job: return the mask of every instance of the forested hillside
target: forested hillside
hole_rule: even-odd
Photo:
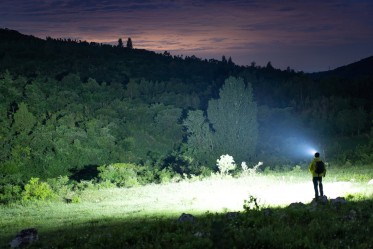
[[[216,159],[223,154],[232,154],[239,164],[243,161],[251,163],[264,160],[268,167],[285,166],[308,158],[298,150],[302,144],[310,143],[327,152],[330,159],[339,160],[343,163],[353,160],[363,162],[371,160],[372,140],[368,135],[371,127],[373,100],[373,74],[366,73],[373,67],[372,57],[333,71],[315,74],[307,74],[289,69],[284,71],[272,67],[270,61],[264,68],[253,63],[249,66],[239,66],[222,56],[222,60],[207,60],[194,57],[172,56],[166,51],[162,54],[136,49],[136,40],[133,48],[65,39],[48,38],[44,40],[6,29],[0,29],[0,167],[2,175],[21,177],[25,180],[33,176],[48,178],[64,175],[70,176],[84,169],[112,163],[133,163],[147,169],[168,170],[174,174],[202,174],[216,170]]]

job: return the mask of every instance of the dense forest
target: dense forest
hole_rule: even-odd
[[[95,172],[99,166],[115,163],[131,163],[142,169],[143,175],[149,170],[168,171],[174,174],[207,174],[216,170],[216,160],[223,154],[232,155],[238,164],[244,161],[251,165],[263,160],[265,166],[282,169],[310,159],[301,148],[308,145],[320,150],[327,160],[341,165],[354,163],[363,164],[373,161],[373,140],[371,134],[373,110],[373,56],[331,71],[308,74],[290,69],[284,70],[273,68],[270,62],[265,66],[251,65],[239,66],[223,55],[221,60],[203,59],[193,56],[172,56],[169,52],[157,53],[136,48],[136,41],[125,47],[119,39],[117,45],[53,38],[40,39],[7,29],[0,29],[0,170],[2,178],[27,180],[36,176],[43,179],[64,176],[74,177],[85,172]]]

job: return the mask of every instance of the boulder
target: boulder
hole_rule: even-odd
[[[305,206],[305,204],[301,202],[294,202],[296,203],[292,203],[288,206],[291,208],[300,208]]]
[[[194,222],[196,220],[195,216],[194,216],[190,214],[182,213],[182,214],[178,219],[177,221],[182,223],[187,222]]]
[[[339,205],[347,203],[346,199],[343,197],[338,197],[334,199],[330,199],[330,204],[335,205]]]
[[[33,242],[38,240],[38,232],[36,228],[29,228],[27,229],[21,230],[16,236],[9,244],[11,248],[17,248],[24,247],[28,246],[33,243]]]
[[[317,198],[314,198],[311,202],[311,206],[316,207],[322,205],[326,205],[328,203],[328,199],[327,196],[321,196]]]

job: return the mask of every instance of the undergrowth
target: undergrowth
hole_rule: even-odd
[[[168,184],[157,184],[127,188],[117,188],[113,182],[103,181],[99,182],[91,181],[71,182],[66,176],[44,182],[34,178],[19,187],[9,184],[3,187],[3,195],[8,194],[10,199],[19,194],[21,201],[14,200],[4,205],[0,205],[1,221],[0,248],[8,248],[8,243],[21,229],[36,227],[39,232],[39,240],[28,248],[276,248],[372,248],[373,242],[371,235],[373,231],[373,194],[372,186],[367,184],[367,179],[373,178],[370,166],[356,171],[351,168],[329,168],[326,181],[343,181],[335,186],[347,188],[357,186],[356,182],[362,182],[363,189],[346,189],[346,203],[335,205],[328,203],[321,205],[309,202],[278,206],[261,202],[261,193],[269,192],[273,198],[295,188],[306,187],[312,195],[312,188],[309,174],[305,168],[296,165],[290,172],[272,172],[264,171],[242,178],[229,176],[213,175],[207,179],[186,178],[178,183]],[[230,203],[233,196],[240,191],[246,194],[239,210],[224,208],[219,211],[210,210],[208,206],[203,206],[205,211],[197,209],[199,201],[203,204],[215,202],[223,207],[222,202]],[[197,218],[190,222],[178,222],[177,218],[183,212],[192,213]],[[216,192],[220,192],[224,199],[219,199]],[[226,189],[228,185],[237,184],[230,189]],[[306,189],[301,189],[303,197]],[[305,181],[311,184],[302,185]],[[255,189],[263,190],[255,193]],[[185,192],[187,188],[191,193]]]
[[[119,220],[91,220],[83,224],[74,226],[68,225],[60,226],[52,230],[39,230],[39,240],[28,248],[186,248],[269,248],[273,249],[280,248],[322,248],[347,248],[366,249],[373,248],[373,200],[367,200],[358,202],[352,201],[342,204],[334,205],[329,203],[323,204],[312,203],[305,205],[296,205],[283,208],[260,208],[255,197],[249,196],[245,208],[242,212],[218,213],[205,213],[194,218],[196,220],[181,222],[175,217],[156,216],[139,218],[141,217]],[[8,242],[11,237],[7,237]]]

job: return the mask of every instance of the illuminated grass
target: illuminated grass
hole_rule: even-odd
[[[117,222],[144,219],[150,220],[162,218],[163,219],[170,218],[175,220],[183,212],[199,215],[209,212],[242,211],[244,201],[251,195],[257,197],[261,207],[270,206],[286,206],[293,202],[310,203],[313,197],[313,188],[310,176],[305,170],[297,172],[236,178],[227,177],[223,178],[218,176],[200,181],[173,183],[161,185],[150,185],[131,188],[119,188],[96,190],[85,190],[81,197],[81,203],[73,204],[67,204],[58,202],[46,203],[38,203],[27,206],[6,206],[0,207],[1,218],[0,223],[1,236],[0,241],[7,241],[23,228],[35,227],[41,232],[54,231],[62,227],[70,227],[75,229],[81,226],[103,225]],[[352,194],[357,194],[371,197],[373,193],[373,186],[368,186],[366,181],[360,182],[352,178],[348,181],[348,177],[344,175],[339,175],[331,170],[328,177],[324,179],[325,194],[330,198]],[[345,179],[338,182],[338,178]]]

